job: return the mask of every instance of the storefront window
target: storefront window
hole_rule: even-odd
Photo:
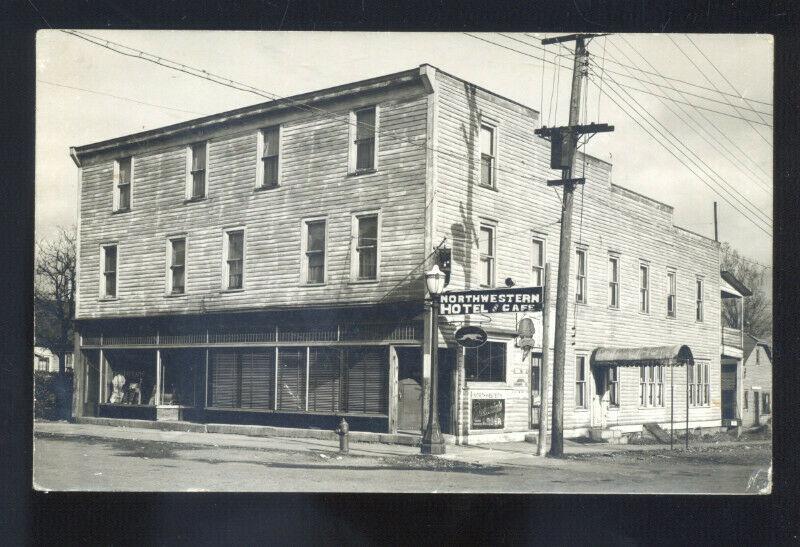
[[[125,351],[106,351],[104,356],[105,362],[101,370],[103,382],[102,387],[101,402],[110,404],[154,406],[156,399],[156,351],[139,351],[127,350]]]
[[[499,382],[505,382],[506,374],[506,344],[499,342],[488,342],[477,348],[465,348],[464,353],[466,381],[472,381]]]

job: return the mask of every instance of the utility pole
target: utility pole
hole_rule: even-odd
[[[713,211],[714,229],[715,241],[717,242],[719,241],[718,234],[718,205],[716,201],[714,201],[713,206]]]
[[[585,184],[584,178],[573,178],[574,161],[579,136],[584,134],[613,131],[613,126],[601,124],[578,125],[580,112],[582,77],[588,63],[585,40],[598,35],[591,34],[575,34],[542,40],[542,45],[571,41],[575,41],[575,50],[568,127],[545,128],[535,129],[535,134],[551,139],[551,168],[560,168],[562,172],[562,179],[547,181],[548,186],[563,186],[563,194],[556,301],[556,318],[554,342],[552,430],[550,457],[563,457],[563,430],[564,384],[567,323],[568,313],[571,246],[573,195],[576,184]]]

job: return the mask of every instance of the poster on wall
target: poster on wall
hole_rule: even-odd
[[[472,415],[471,429],[502,429],[504,425],[505,403],[505,399],[472,399]]]

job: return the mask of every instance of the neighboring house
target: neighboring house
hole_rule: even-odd
[[[744,334],[744,353],[742,371],[742,390],[743,404],[741,412],[742,426],[746,428],[766,423],[772,419],[772,351],[768,344],[748,334]]]
[[[742,327],[744,323],[744,298],[751,296],[753,292],[744,285],[729,271],[720,271],[721,278],[720,293],[722,303],[721,326],[721,414],[723,426],[733,427],[740,426],[742,422],[742,409],[745,402],[742,387],[743,374],[744,336]]]
[[[44,372],[58,372],[60,360],[58,356],[54,354],[48,349],[36,346],[34,349],[33,365],[35,371]],[[73,355],[72,352],[65,354],[65,369],[73,369]]]
[[[540,285],[546,261],[553,264],[550,308],[554,313],[561,202],[545,181],[559,176],[549,168],[550,143],[534,135],[540,113],[425,64],[415,69],[257,105],[71,149],[81,171],[76,328],[76,415],[266,424],[333,429],[342,415],[354,430],[420,432],[428,413],[430,314],[426,312],[423,273],[438,262],[451,264],[449,290],[502,286],[508,277],[518,286]],[[705,427],[721,426],[719,243],[673,225],[673,208],[611,183],[609,163],[579,154],[578,165],[587,182],[576,194],[566,363],[564,425],[568,436],[586,435],[591,428],[636,432],[647,422]],[[463,443],[522,438],[535,427],[542,348],[525,358],[515,342],[518,316],[497,313],[491,317],[443,317],[439,326],[439,417],[448,440]],[[464,323],[481,323],[490,340],[478,349],[464,349],[454,343],[453,330]]]

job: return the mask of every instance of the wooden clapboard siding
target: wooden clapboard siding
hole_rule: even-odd
[[[588,304],[569,306],[568,334],[576,326],[575,337],[567,340],[564,426],[568,429],[589,426],[589,412],[574,410],[575,353],[590,354],[597,346],[641,346],[675,344],[689,344],[695,356],[709,361],[712,405],[689,410],[691,421],[720,419],[719,314],[719,262],[718,243],[673,226],[672,208],[610,183],[610,164],[579,154],[577,176],[586,176],[587,184],[575,192],[573,243],[583,243],[588,250]],[[546,256],[551,265],[553,289],[558,275],[558,257],[560,202],[556,192],[544,184],[547,179],[559,178],[560,172],[549,169],[549,143],[534,136],[539,114],[476,88],[442,72],[437,72],[439,149],[437,158],[434,242],[448,236],[452,246],[453,270],[449,289],[478,288],[479,257],[476,238],[482,219],[496,222],[496,284],[501,287],[509,276],[521,287],[530,283],[531,237],[534,232],[546,237]],[[621,408],[608,416],[611,426],[669,420],[668,387],[666,383],[664,408],[638,409],[638,368],[621,370]],[[496,190],[480,186],[479,122],[483,119],[497,128]],[[609,250],[620,254],[620,310],[608,309],[607,263]],[[510,351],[506,387],[528,394],[527,364],[522,364],[518,355]],[[650,314],[638,313],[639,260],[650,262]],[[669,266],[677,270],[677,319],[666,318],[666,271]],[[694,283],[697,275],[702,275],[705,283],[705,321],[695,322]],[[676,419],[683,417],[685,369],[676,369],[675,390]],[[506,416],[527,415],[528,396],[520,396],[506,402]],[[492,315],[491,329],[514,330],[516,317]],[[462,412],[469,417],[469,397],[464,397]],[[569,292],[574,295],[575,281],[573,273]],[[555,318],[555,297],[550,308]],[[514,385],[524,377],[525,385]],[[575,272],[574,254],[571,269]]]
[[[137,153],[134,157],[132,211],[112,215],[113,160],[90,162],[82,168],[78,318],[88,318],[219,311],[288,306],[354,304],[422,298],[423,285],[418,276],[406,276],[423,258],[427,97],[419,91],[387,92],[349,102],[344,107],[327,106],[325,114],[309,115],[306,111],[283,120],[281,132],[281,187],[255,192],[257,129],[275,122],[267,118],[238,132],[229,127],[203,137],[208,139],[208,198],[184,204],[186,165],[186,143]],[[351,213],[368,210],[381,210],[380,279],[377,283],[350,283]],[[358,176],[348,176],[349,111],[353,107],[373,104],[379,107],[378,157],[377,172]],[[327,217],[327,283],[319,288],[300,285],[301,220],[315,215]],[[223,229],[240,226],[245,228],[245,291],[222,292]],[[186,296],[166,297],[166,237],[181,234],[187,236]],[[117,242],[119,246],[118,299],[107,302],[99,299],[100,243]]]

